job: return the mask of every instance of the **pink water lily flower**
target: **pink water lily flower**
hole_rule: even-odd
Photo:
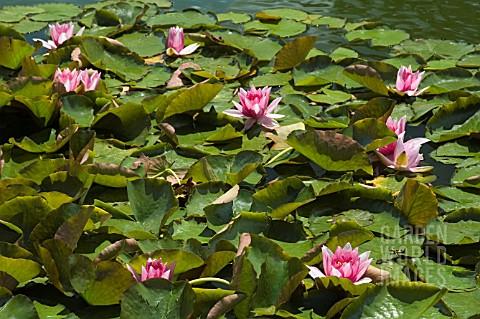
[[[95,70],[90,69],[86,69],[81,71],[80,70],[79,77],[84,86],[84,90],[86,91],[95,90],[99,87],[98,86],[100,79],[101,73]]]
[[[42,42],[43,46],[49,49],[55,49],[64,42],[68,39],[74,36],[74,24],[71,22],[67,24],[61,24],[57,23],[53,25],[49,25],[50,33],[52,40],[44,41],[45,40],[35,38],[34,41],[38,41]],[[84,26],[77,32],[76,36],[81,36],[85,28]]]
[[[75,91],[81,82],[80,73],[77,69],[71,70],[67,68],[63,70],[62,69],[58,68],[54,76],[54,81],[63,84],[64,87],[67,92]]]
[[[414,138],[405,142],[404,143],[404,139],[405,131],[398,136],[397,143],[393,153],[386,155],[376,151],[376,153],[382,163],[386,166],[396,170],[402,171],[419,172],[423,172],[431,169],[431,166],[421,167],[417,167],[420,161],[423,160],[423,155],[419,153],[422,144],[429,142],[430,140],[426,138]]]
[[[140,276],[131,266],[127,264],[127,268],[132,274],[134,278],[137,282],[141,282],[153,278],[163,278],[168,280],[172,280],[174,271],[176,264],[175,262],[169,265],[165,262],[166,263],[162,263],[161,257],[159,260],[149,258],[147,261],[146,266],[142,266],[142,272]]]
[[[417,91],[425,72],[418,72],[413,73],[410,65],[408,68],[401,66],[397,74],[396,85],[396,91],[405,93],[410,96],[417,96],[424,92],[428,87],[421,90]]]
[[[396,134],[398,139],[399,135],[405,131],[406,117],[407,116],[403,116],[400,120],[394,119],[390,117],[387,119],[386,124],[388,128]],[[394,151],[397,144],[397,142],[393,142],[393,143],[387,145],[376,150],[379,152],[385,155],[392,154]]]
[[[184,33],[183,28],[177,27],[170,28],[167,40],[167,55],[172,56],[176,56],[187,55],[193,53],[196,49],[200,47],[200,45],[196,43],[190,45],[184,48]]]
[[[276,114],[272,113],[279,103],[281,99],[280,97],[275,99],[269,104],[269,102],[271,87],[265,87],[262,89],[257,89],[252,85],[248,92],[241,88],[239,95],[240,103],[233,101],[234,105],[238,109],[234,110],[229,110],[222,112],[231,116],[241,118],[247,118],[245,125],[245,130],[248,130],[256,122],[268,129],[274,129],[280,126],[275,119],[284,117],[284,115]]]
[[[324,274],[318,268],[309,266],[310,270],[309,274],[313,278],[329,276],[334,276],[348,279],[357,285],[363,283],[367,283],[372,281],[372,279],[368,277],[362,278],[370,264],[373,258],[368,259],[370,251],[365,252],[358,256],[358,247],[353,250],[350,243],[347,243],[342,249],[339,245],[334,254],[328,247],[324,246],[322,248]]]

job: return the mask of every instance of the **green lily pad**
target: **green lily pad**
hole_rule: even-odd
[[[237,154],[228,156],[216,155],[207,156],[201,159],[191,167],[186,177],[191,177],[195,182],[223,181],[233,186],[241,182],[256,170],[263,160],[262,156],[255,152],[251,151],[242,151]]]
[[[128,48],[132,51],[138,53],[142,57],[148,57],[160,54],[162,52],[165,50],[162,38],[159,37],[154,34],[130,33],[132,34],[126,34],[116,39],[121,42]]]
[[[279,181],[270,185],[264,189],[257,192],[253,195],[253,201],[251,210],[256,211],[266,211],[271,218],[277,218],[282,219],[299,207],[315,200],[314,188],[305,186],[298,178],[290,177],[282,181]]]
[[[434,142],[441,142],[450,140],[480,132],[479,122],[480,114],[479,103],[480,97],[476,95],[473,95],[469,97],[459,97],[456,101],[444,105],[431,117],[427,123],[428,130],[426,136]]]
[[[93,38],[86,38],[82,40],[80,47],[82,52],[89,61],[96,67],[103,70],[113,72],[124,80],[137,80],[148,74],[148,69],[144,64],[143,59],[135,53],[122,46],[111,44],[107,41]]]
[[[34,48],[24,41],[4,36],[0,36],[0,46],[2,47],[2,51],[0,54],[0,66],[6,67],[12,69],[17,69],[20,65],[23,58],[29,56],[34,52]]]
[[[251,83],[251,85],[253,85],[257,87],[268,86],[278,86],[287,85],[292,78],[292,76],[290,72],[284,72],[286,73],[278,72],[276,73],[265,74],[254,78]]]
[[[17,318],[34,319],[39,318],[37,312],[33,303],[27,296],[23,295],[16,295],[6,302],[0,309],[0,315],[6,318]]]
[[[308,13],[304,11],[288,8],[280,8],[276,9],[270,9],[264,10],[259,13],[271,16],[277,16],[282,18],[283,19],[290,19],[298,21],[302,21],[307,19],[308,17]]]
[[[427,238],[433,241],[439,242],[445,244],[469,244],[477,242],[480,240],[480,226],[478,222],[474,221],[464,221],[462,220],[455,223],[440,222],[439,220],[433,218],[428,224],[425,230]]]
[[[154,233],[158,233],[160,228],[178,207],[178,201],[175,197],[170,183],[161,179],[137,179],[139,180],[129,181],[127,185],[127,191],[134,215],[139,223],[148,230]]]
[[[144,282],[136,283],[129,288],[125,293],[123,297],[122,302],[120,318],[125,319],[129,318],[134,319],[151,319],[160,317],[172,319],[177,318],[188,318],[193,312],[193,307],[195,298],[195,294],[190,285],[186,281],[177,282],[173,282],[160,278],[155,278]]]
[[[313,47],[317,39],[316,37],[310,36],[296,38],[296,39],[291,41],[284,46],[280,50],[276,55],[274,71],[279,70],[284,70],[293,68],[297,66],[304,61],[308,53]]]
[[[216,14],[218,22],[231,21],[238,24],[241,23],[245,23],[251,20],[251,16],[247,14],[243,13],[230,12],[226,13],[220,13]]]
[[[157,111],[157,120],[159,123],[162,119],[167,118],[173,115],[184,113],[190,111],[197,111],[203,109],[219,92],[224,87],[220,84],[200,83],[186,90],[182,91],[175,95],[169,97],[165,103],[162,103]]]
[[[466,69],[458,68],[451,68],[447,69],[443,69],[428,77],[423,81],[422,86],[425,85],[430,87],[426,91],[431,94],[438,94],[460,89],[480,86],[480,82],[477,78],[473,77],[472,73]]]
[[[301,34],[306,30],[306,25],[302,23],[287,19],[282,19],[276,24],[263,23],[259,21],[254,21],[244,24],[244,27],[247,33],[252,33],[265,32],[269,35],[272,35],[280,37],[289,37]]]
[[[132,274],[118,262],[104,261],[94,264],[87,257],[80,255],[71,255],[68,260],[70,267],[70,273],[72,285],[79,294],[90,304],[100,306],[119,304],[123,294],[130,286],[133,280]]]
[[[377,29],[365,30],[357,30],[359,29],[348,32],[345,36],[348,41],[353,41],[358,39],[365,40],[371,40],[372,46],[389,46],[401,43],[403,41],[409,39],[410,35],[406,32],[402,30]]]
[[[447,292],[445,289],[441,289],[435,286],[418,282],[398,281],[390,283],[385,286],[376,286],[368,288],[365,294],[353,300],[345,309],[342,315],[343,318],[367,318],[372,315],[380,312],[386,316],[394,315],[395,316],[409,316],[412,318],[421,318],[422,314],[437,303]]]
[[[478,54],[469,54],[465,56],[461,59],[461,60],[457,62],[457,66],[467,68],[476,68],[480,67],[480,55]]]
[[[186,11],[184,12],[170,12],[152,17],[147,20],[147,25],[154,27],[169,27],[178,26],[184,28],[194,28],[198,26],[214,25],[216,21],[214,18],[209,15],[205,14],[195,11]]]
[[[353,124],[353,133],[352,137],[363,146],[365,147],[365,151],[372,151],[383,146],[387,145],[396,141],[396,134],[392,131],[383,123],[378,120],[370,118],[357,121]]]
[[[414,265],[419,276],[426,282],[441,288],[446,288],[450,291],[461,292],[474,290],[476,288],[475,277],[475,272],[458,266],[443,265],[427,259],[416,258],[412,260]]]
[[[71,18],[76,16],[83,11],[77,6],[73,4],[57,3],[48,3],[44,4],[40,4],[36,7],[43,10],[43,12],[30,16],[31,19],[35,21],[59,21]]]
[[[418,226],[425,226],[429,220],[435,218],[438,214],[438,203],[435,195],[428,186],[413,179],[408,179],[402,188],[396,200],[396,202],[403,214],[411,225]]]
[[[473,51],[474,47],[471,45],[466,43],[454,42],[447,40],[428,39],[426,40],[409,40],[405,41],[399,46],[394,48],[400,52],[405,52],[411,54],[417,54],[423,58],[426,61],[435,56],[445,59],[446,58],[459,59],[463,56]]]
[[[353,65],[346,68],[344,72],[345,75],[375,92],[385,96],[388,95],[388,90],[386,86],[379,75],[376,70],[370,67],[362,65]]]
[[[316,25],[327,25],[331,29],[339,29],[345,26],[346,20],[345,18],[340,18],[323,16],[312,21],[311,24]]]
[[[15,5],[17,6],[4,6],[0,11],[0,21],[3,22],[18,22],[27,16],[27,15],[32,14],[41,13],[45,11],[45,10],[36,6],[19,6]]]
[[[361,170],[372,175],[373,171],[368,156],[364,151],[363,147],[355,141],[347,136],[330,131],[310,131],[296,135],[292,135],[287,139],[287,143],[293,147],[298,151],[324,169],[334,171],[354,171]]]
[[[348,59],[353,59],[358,58],[358,54],[356,51],[346,48],[340,47],[331,52],[329,56],[337,63],[343,60]]]
[[[307,96],[311,101],[319,103],[330,104],[328,105],[335,104],[345,102],[351,99],[352,98],[351,94],[336,90],[330,90],[325,88],[320,91],[324,94],[310,94]]]

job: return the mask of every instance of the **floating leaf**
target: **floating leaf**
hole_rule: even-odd
[[[167,118],[173,115],[184,113],[190,111],[198,111],[202,109],[214,98],[223,87],[222,85],[218,84],[200,83],[180,93],[167,102],[164,110],[157,110],[157,121],[159,121],[163,118]]]
[[[376,286],[368,288],[365,294],[355,299],[347,306],[342,314],[342,318],[346,319],[362,317],[368,317],[370,314],[381,313],[386,316],[394,315],[395,316],[409,316],[412,318],[421,318],[423,313],[433,306],[445,295],[447,291],[432,285],[418,282],[399,281],[390,283],[385,286]]]
[[[148,74],[148,69],[144,64],[143,59],[135,53],[122,46],[111,44],[109,41],[92,38],[84,38],[81,43],[80,48],[84,56],[96,67],[103,70],[113,72],[124,80],[137,80]]]
[[[118,262],[106,261],[101,261],[94,265],[87,257],[80,255],[73,255],[69,258],[71,282],[76,291],[91,305],[103,306],[119,304],[123,294],[130,286],[133,280],[132,274]]]
[[[324,169],[334,171],[352,171],[362,170],[371,175],[373,172],[369,159],[362,146],[352,139],[344,135],[330,131],[309,131],[296,135],[290,135],[286,142],[305,156]]]
[[[375,119],[371,118],[367,118],[362,120],[356,121],[353,125],[353,138],[363,146],[365,147],[365,151],[372,151],[383,146],[387,145],[396,141],[396,134],[392,131],[383,123]]]
[[[432,219],[428,224],[425,229],[426,234],[427,238],[433,241],[445,244],[472,244],[478,242],[480,239],[480,232],[479,234],[480,227],[478,222],[474,221],[464,221],[462,220],[455,223],[441,222],[436,219]]]
[[[46,3],[37,5],[37,8],[43,10],[43,12],[30,16],[31,19],[37,21],[59,21],[73,17],[77,16],[77,15],[83,11],[77,6],[73,4],[57,3]]]
[[[250,15],[243,13],[230,12],[226,13],[220,13],[216,14],[218,22],[231,21],[238,24],[240,23],[244,23],[250,21],[251,19]]]
[[[331,52],[330,57],[337,63],[345,59],[349,59],[358,58],[358,54],[356,51],[346,48],[340,47]]]
[[[254,21],[244,24],[244,27],[247,33],[255,33],[259,31],[265,31],[268,35],[272,35],[282,37],[289,37],[297,35],[303,33],[306,29],[306,25],[302,23],[287,19],[281,19],[277,24],[263,23],[259,21]]]
[[[186,11],[184,12],[168,12],[164,14],[158,15],[151,17],[147,20],[147,25],[155,27],[163,27],[178,26],[184,28],[193,28],[202,25],[214,25],[216,21],[211,16],[195,11]]]
[[[311,24],[316,25],[327,25],[331,29],[338,29],[342,28],[345,24],[346,20],[345,18],[341,18],[329,17],[324,16],[316,19],[311,22]]]
[[[395,47],[395,49],[401,52],[406,52],[412,54],[417,54],[421,56],[425,61],[430,59],[431,57],[436,56],[443,58],[447,58],[458,59],[474,50],[473,46],[467,43],[453,42],[449,40],[427,39],[425,40],[409,40],[405,41],[399,46]]]
[[[262,266],[256,291],[252,298],[253,306],[257,308],[273,305],[277,308],[288,300],[289,300],[290,296],[307,274],[308,270],[304,264],[297,258],[292,258],[287,261],[268,256]]]
[[[377,29],[365,30],[357,30],[359,29],[348,32],[345,36],[348,41],[353,41],[357,39],[366,40],[371,40],[372,46],[389,46],[401,43],[403,41],[409,39],[410,35],[406,32],[402,30]]]
[[[308,203],[315,199],[313,188],[305,186],[298,178],[291,177],[281,181],[279,181],[270,185],[264,189],[259,191],[253,195],[253,201],[251,209],[254,211],[268,211],[270,217],[282,219],[299,207]]]
[[[162,38],[158,37],[153,34],[132,33],[130,34],[126,34],[117,39],[117,40],[121,42],[128,48],[132,51],[138,53],[142,57],[150,57],[159,54],[165,50]]]
[[[435,195],[428,186],[412,179],[408,179],[402,188],[396,200],[396,203],[410,224],[416,226],[425,226],[430,219],[435,218],[438,214],[437,209],[438,203]]]
[[[123,296],[121,310],[120,318],[125,319],[152,319],[161,317],[166,319],[183,318],[187,318],[192,314],[195,297],[195,294],[189,284],[185,281],[173,282],[159,278],[155,278],[144,282],[136,283],[129,288]]]
[[[388,95],[388,90],[386,86],[382,80],[377,72],[372,68],[367,66],[361,65],[353,65],[346,68],[344,72],[345,75],[375,92],[385,96]]]
[[[283,19],[290,19],[298,21],[302,21],[307,19],[309,14],[303,11],[289,8],[280,8],[278,9],[270,9],[264,10],[260,13],[271,16],[277,16],[282,18]]]
[[[480,132],[479,122],[480,116],[480,97],[476,95],[473,95],[469,97],[460,97],[457,101],[446,104],[440,108],[438,110],[429,120],[427,123],[428,130],[425,136],[435,142],[445,141]]]
[[[35,6],[20,6],[14,5],[16,6],[3,6],[3,7],[0,11],[0,21],[3,22],[18,22],[28,15],[29,14],[36,13],[40,13],[44,12],[44,9],[39,8]]]
[[[0,309],[0,315],[5,318],[15,318],[34,319],[39,318],[36,310],[34,305],[30,299],[24,295],[15,295],[3,305]]]
[[[0,47],[2,47],[2,51],[0,55],[0,66],[12,69],[16,69],[20,66],[21,62],[24,57],[29,56],[34,52],[34,48],[25,41],[19,40],[14,38],[10,38],[5,36],[0,36]]]
[[[293,68],[299,65],[306,57],[308,53],[313,47],[318,37],[310,36],[306,36],[304,37],[300,37],[285,44],[276,55],[274,71],[279,70],[284,70]]]
[[[138,222],[146,229],[154,233],[158,233],[160,228],[178,207],[178,201],[175,197],[170,183],[161,179],[139,179],[127,182],[127,189],[129,200],[131,204],[133,212]]]
[[[195,182],[223,181],[228,183],[233,186],[239,183],[256,170],[262,161],[262,157],[258,153],[251,151],[242,151],[235,155],[224,156],[220,155],[213,155],[204,157],[191,167],[186,177],[191,177]]]

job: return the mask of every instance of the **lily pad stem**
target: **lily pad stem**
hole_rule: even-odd
[[[223,279],[214,277],[203,277],[205,278],[200,278],[189,281],[189,282],[191,285],[195,285],[204,283],[209,282],[216,282],[224,284],[230,286],[230,282],[227,281]]]
[[[163,173],[167,172],[175,178],[177,183],[180,185],[181,183],[181,181],[177,175],[172,169],[168,168],[163,171],[153,176],[152,178],[156,178],[161,176]]]
[[[285,154],[289,152],[294,148],[292,147],[288,147],[276,155],[268,161],[265,165],[266,166],[267,166],[274,162],[278,159]]]

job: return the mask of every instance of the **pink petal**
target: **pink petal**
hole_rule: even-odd
[[[279,114],[269,113],[271,114],[268,114],[265,116],[273,119],[281,118],[285,117],[285,115]]]
[[[318,278],[325,277],[325,275],[316,267],[310,266],[306,266],[310,269],[309,274],[313,279]]]
[[[42,44],[42,46],[50,50],[52,49],[56,49],[57,47],[53,41],[51,40],[45,41],[41,39],[35,38],[34,37],[33,41],[40,41]]]
[[[221,112],[223,113],[233,117],[241,118],[245,118],[245,117],[241,111],[235,110],[228,110]]]
[[[266,116],[263,116],[258,119],[259,124],[269,129],[274,129],[280,126],[278,122],[275,120]]]
[[[141,278],[137,272],[128,264],[126,264],[127,268],[132,274],[134,278],[137,282],[140,282],[141,280]]]
[[[76,34],[76,36],[82,36],[85,29],[85,27],[82,27]]]
[[[243,112],[243,108],[242,104],[239,103],[235,101],[232,101],[235,106],[237,109],[238,110],[241,112]]]
[[[382,164],[388,167],[394,166],[395,163],[384,155],[378,151],[375,151],[376,154]]]
[[[248,119],[245,124],[245,131],[251,128],[256,121],[254,118],[248,118]]]
[[[353,283],[356,285],[362,284],[364,283],[368,283],[372,281],[372,279],[368,277],[365,277],[360,280]]]
[[[331,272],[332,265],[333,253],[327,246],[322,246],[322,252],[323,266],[326,276],[329,276]]]
[[[280,97],[275,99],[270,103],[270,104],[267,109],[266,112],[268,114],[272,112],[273,112],[273,111],[278,105],[282,98]]]
[[[397,144],[394,151],[393,156],[393,160],[396,164],[396,160],[400,154],[401,154],[405,151],[404,146],[403,140],[404,138],[405,132],[402,133],[398,135]]]
[[[184,48],[179,52],[179,55],[187,55],[192,53],[197,49],[201,46],[200,45],[196,43],[192,44],[191,44]]]
[[[406,70],[407,69],[403,66],[402,65],[397,74],[396,85],[396,90],[402,92],[404,91],[405,84],[404,79]]]

